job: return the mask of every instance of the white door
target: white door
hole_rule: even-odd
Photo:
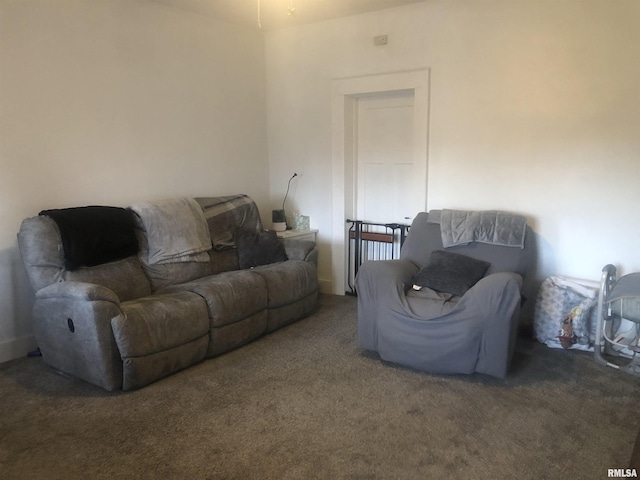
[[[357,153],[358,145],[358,101],[376,100],[370,96],[389,96],[391,92],[411,92],[410,99],[413,95],[413,131],[414,169],[418,172],[413,179],[418,188],[414,207],[407,212],[396,215],[404,223],[410,223],[411,219],[404,219],[427,209],[427,180],[430,80],[430,73],[428,69],[335,79],[332,83],[332,160],[331,233],[331,244],[330,267],[325,264],[332,277],[327,281],[327,290],[337,294],[343,294],[347,286],[347,280],[353,277],[354,242],[350,222],[345,223],[345,219],[365,219],[359,209],[367,209],[371,214],[373,219],[382,219],[382,213],[373,215],[376,208],[365,207],[366,203],[358,199],[366,189],[359,184],[365,176],[360,174],[365,165],[359,165]],[[383,95],[377,92],[388,92]]]
[[[357,99],[356,156],[356,212],[358,220],[373,223],[393,223],[410,224],[414,216],[424,208],[418,194],[421,188],[423,196],[426,185],[423,173],[425,165],[416,165],[415,145],[414,94],[412,90],[362,96]]]

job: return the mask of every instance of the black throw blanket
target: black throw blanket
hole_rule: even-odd
[[[48,216],[56,222],[59,228],[64,249],[65,265],[66,270],[75,270],[82,266],[94,266],[125,258],[137,253],[138,245],[134,229],[135,225],[133,214],[130,210],[117,207],[101,206],[89,206],[72,208],[48,210],[44,210],[39,214]]]

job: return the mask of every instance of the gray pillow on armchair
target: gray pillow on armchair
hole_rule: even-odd
[[[414,285],[420,287],[427,287],[439,292],[450,293],[454,295],[461,296],[480,280],[488,270],[490,263],[485,261],[479,260],[463,255],[440,250],[436,250],[431,253],[428,264],[417,273],[413,280]]]

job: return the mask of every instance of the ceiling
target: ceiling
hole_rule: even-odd
[[[389,8],[402,5],[421,2],[425,0],[151,0],[157,3],[243,25],[258,28],[258,17],[263,30],[269,30],[309,23]],[[295,9],[290,16],[289,12],[290,8]]]

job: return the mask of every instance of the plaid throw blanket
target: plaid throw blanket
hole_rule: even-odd
[[[208,225],[214,250],[218,251],[233,248],[235,247],[234,235],[236,230],[241,227],[256,232],[261,231],[263,228],[258,209],[254,201],[248,195],[240,194],[240,195],[213,197],[201,197],[195,199],[202,208]]]

